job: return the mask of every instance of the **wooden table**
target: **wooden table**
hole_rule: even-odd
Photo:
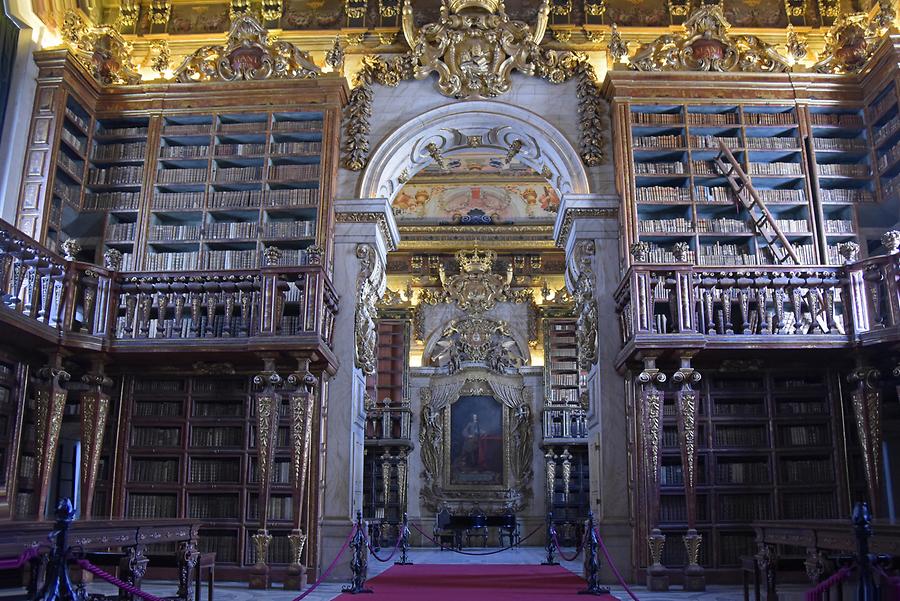
[[[176,564],[178,568],[178,598],[192,601],[196,594],[194,573],[199,555],[197,544],[200,523],[186,520],[131,520],[95,521],[75,521],[70,525],[69,536],[70,545],[91,552],[115,549],[122,549],[126,568],[119,577],[129,583],[139,587],[148,566],[146,551],[148,546],[160,543],[176,543]],[[30,547],[50,544],[48,536],[55,526],[53,521],[0,522],[0,558],[15,558]],[[119,598],[131,601],[131,595],[124,593]],[[32,578],[29,588],[37,586],[36,578]],[[41,564],[39,560],[32,563],[36,567]]]
[[[818,583],[833,566],[829,558],[841,554],[855,554],[858,545],[850,520],[819,520],[801,521],[783,520],[755,522],[751,525],[755,529],[758,549],[755,558],[759,569],[765,577],[767,601],[774,601],[776,597],[776,569],[779,559],[777,547],[783,545],[803,548],[805,552],[803,563],[807,576],[813,584]],[[900,556],[900,525],[876,520],[872,524],[872,536],[869,541],[870,553]]]

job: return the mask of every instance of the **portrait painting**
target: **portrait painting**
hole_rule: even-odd
[[[492,397],[484,395],[461,396],[450,408],[450,485],[499,485],[503,484],[503,406]]]

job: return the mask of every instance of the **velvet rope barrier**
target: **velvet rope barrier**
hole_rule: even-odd
[[[10,559],[0,560],[0,570],[13,570],[21,567],[30,560],[35,558],[39,555],[40,551],[39,547],[30,547],[30,548],[22,552],[18,558]]]
[[[79,559],[75,562],[83,569],[113,585],[120,589],[125,591],[146,601],[166,601],[161,598],[146,592],[109,574],[85,559]]]
[[[599,530],[595,527],[594,532],[596,536],[601,550],[607,562],[620,584],[628,595],[635,601],[640,601],[636,595],[631,590],[626,583],[612,560],[604,543],[599,534]]]
[[[480,553],[464,551],[452,548],[448,548],[448,550],[459,554],[471,556],[486,556],[496,554],[507,551],[519,545],[527,540],[544,527],[542,524],[529,533],[517,543],[494,551]],[[436,545],[441,546],[441,544],[423,531],[414,523],[410,524],[427,540]]]
[[[346,551],[356,531],[357,526],[354,524],[348,536],[336,557],[312,586],[293,600],[294,601],[300,601],[313,592],[330,574],[340,559]]]
[[[386,563],[390,561],[394,556],[399,548],[402,541],[402,536],[397,536],[397,542],[394,548],[389,556],[385,559],[380,558],[371,545],[371,543],[366,533],[364,533],[364,537],[366,541],[367,546],[372,556],[378,561],[382,563]]]
[[[582,539],[582,543],[577,549],[575,553],[571,557],[567,557],[563,552],[559,543],[555,530],[554,528],[552,535],[552,540],[561,558],[565,561],[574,561],[580,554],[584,546],[586,539],[584,536]]]
[[[852,568],[848,566],[844,566],[830,577],[820,583],[815,587],[805,593],[805,601],[821,601],[822,596],[825,592],[844,581],[852,572]]]
[[[900,601],[900,577],[890,575],[880,566],[876,568],[882,579],[882,596],[885,601]]]

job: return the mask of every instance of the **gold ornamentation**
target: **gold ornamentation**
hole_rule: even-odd
[[[121,267],[123,256],[120,250],[109,248],[104,253],[104,264],[105,268],[114,271],[118,271]]]
[[[880,239],[882,246],[886,249],[888,254],[896,254],[900,248],[900,231],[896,230],[889,230],[884,233]]]
[[[387,219],[383,213],[375,212],[337,212],[335,218],[337,223],[375,223],[378,227],[388,251],[394,251],[396,249]]]
[[[462,364],[471,362],[485,364],[491,369],[501,373],[511,368],[518,368],[526,363],[526,357],[511,334],[508,323],[502,320],[496,320],[475,316],[470,316],[459,320],[451,320],[445,327],[435,345],[435,349],[429,359],[429,364],[433,366],[448,367],[451,374],[456,372]]]
[[[47,366],[39,370],[37,376],[42,382],[35,387],[35,398],[34,421],[36,461],[35,472],[39,487],[35,506],[30,509],[41,514],[46,505],[57,454],[57,449],[67,395],[67,391],[63,386],[70,378],[70,374],[57,365]]]
[[[256,428],[257,468],[260,491],[258,497],[259,509],[259,518],[262,536],[267,536],[266,530],[268,518],[269,498],[277,437],[281,399],[276,391],[283,385],[283,379],[275,370],[274,358],[266,358],[264,371],[253,377],[253,384],[259,390],[256,394]],[[265,551],[271,539],[270,535],[261,552],[257,549],[257,565],[266,563]],[[261,545],[254,536],[254,544]]]
[[[634,262],[640,263],[647,262],[649,259],[650,248],[648,242],[638,242],[632,244],[630,248],[630,253]]]
[[[400,452],[399,460],[396,465],[398,482],[399,497],[398,501],[402,512],[406,513],[407,504],[408,474],[407,453],[405,449],[401,449]]]
[[[290,544],[291,561],[291,565],[302,566],[302,556],[307,539],[307,535],[301,530],[287,536]]]
[[[535,69],[533,61],[535,47],[541,42],[548,22],[549,7],[546,1],[540,7],[534,29],[523,22],[510,20],[502,3],[458,2],[453,4],[454,10],[442,5],[439,21],[419,29],[415,27],[410,0],[405,0],[402,18],[403,32],[410,47],[415,65],[414,76],[420,80],[435,71],[438,75],[438,89],[445,95],[457,98],[490,98],[505,93],[509,88],[511,71],[516,70],[531,75]]]
[[[364,18],[366,11],[366,0],[345,0],[344,5],[344,11],[347,17],[355,20]]]
[[[282,17],[284,8],[283,4],[283,0],[262,0],[261,7],[261,13],[263,20],[268,22],[275,21],[279,21]]]
[[[83,375],[80,380],[90,388],[80,396],[81,414],[81,436],[82,452],[81,457],[82,515],[90,517],[96,481],[97,479],[110,398],[102,389],[112,386],[112,380],[100,373]]]
[[[673,382],[681,387],[677,395],[677,402],[678,418],[677,423],[682,459],[684,484],[688,509],[687,519],[689,528],[693,528],[696,520],[696,502],[695,491],[696,487],[697,437],[697,428],[696,423],[698,408],[698,394],[691,386],[700,381],[701,377],[699,372],[690,367],[681,367],[673,376]]]
[[[551,6],[551,14],[555,16],[567,16],[571,13],[572,9],[572,0],[556,0]]]
[[[379,16],[390,19],[400,15],[400,9],[399,0],[393,0],[389,3],[387,3],[383,0],[378,0],[379,10]]]
[[[391,456],[387,448],[385,449],[381,457],[382,493],[383,504],[386,506],[391,504],[390,496],[391,484],[391,475],[392,467]]]
[[[569,30],[563,30],[551,29],[551,33],[554,39],[559,42],[564,44],[568,43],[571,39],[572,32]]]
[[[690,0],[667,0],[668,11],[671,16],[675,18],[686,17],[690,10]]]
[[[881,419],[882,406],[881,399],[881,372],[875,368],[861,367],[852,372],[848,377],[848,381],[856,386],[851,395],[860,446],[863,456],[863,465],[872,511],[876,513],[879,499],[882,493],[882,461],[881,454],[883,437]]]
[[[548,506],[552,505],[554,493],[557,463],[556,462],[557,457],[554,452],[553,448],[550,448],[544,456],[546,461],[546,481]]]
[[[788,62],[774,48],[757,37],[750,35],[734,36],[729,34],[731,26],[725,18],[721,7],[717,5],[703,5],[695,9],[683,24],[683,32],[679,34],[665,34],[648,44],[641,46],[629,62],[633,69],[641,71],[714,71],[727,72],[732,71],[777,73],[789,70]]]
[[[882,35],[887,31],[889,25],[885,26],[879,18],[870,18],[867,13],[862,12],[840,16],[825,35],[825,48],[822,54],[822,58],[813,66],[813,70],[820,73],[833,73],[840,74],[857,72],[863,67],[874,52]]]
[[[852,263],[858,259],[860,250],[860,246],[855,242],[849,241],[847,242],[842,242],[837,244],[837,252],[842,257],[844,264]]]
[[[837,18],[840,14],[840,4],[838,0],[818,0],[819,15],[824,19],[832,20]]]
[[[380,296],[379,290],[384,280],[383,271],[374,246],[367,244],[357,244],[356,255],[360,263],[360,267],[357,278],[357,297],[354,320],[355,346],[355,364],[367,375],[372,375],[376,373],[377,365],[377,311],[376,304]]]
[[[132,47],[114,28],[108,26],[92,27],[84,20],[78,12],[69,10],[66,14],[63,29],[63,39],[68,44],[76,58],[102,86],[139,83],[141,79],[133,64],[131,55]]]
[[[808,43],[797,34],[792,25],[788,25],[787,41],[786,48],[789,54],[795,61],[799,61],[806,57],[808,50]]]
[[[785,0],[784,2],[786,14],[789,18],[797,18],[797,19],[805,17],[805,0]]]
[[[171,0],[151,0],[150,7],[150,19],[152,24],[157,25],[167,25],[171,15]]]
[[[655,568],[657,569],[663,567],[661,561],[664,548],[665,547],[666,537],[659,529],[653,528],[648,538],[648,543],[650,554],[651,565],[649,567],[651,570]]]
[[[688,568],[699,567],[699,554],[702,541],[702,535],[698,534],[695,529],[689,529],[687,534],[683,538],[687,554],[688,562]]]
[[[70,261],[75,261],[77,255],[82,249],[81,245],[76,238],[68,238],[60,244],[61,251],[63,251],[65,260]]]
[[[390,46],[395,43],[399,35],[399,31],[395,31],[391,32],[379,32],[377,35],[379,41],[379,45],[384,46]]]
[[[599,17],[606,13],[606,0],[585,0],[584,5],[584,11],[586,15],[594,17]]]
[[[598,343],[598,327],[599,321],[597,304],[594,293],[594,288],[596,284],[596,277],[593,270],[593,258],[595,251],[594,241],[590,240],[578,241],[575,247],[573,261],[577,270],[573,294],[575,306],[574,310],[577,325],[576,334],[576,347],[578,366],[581,371],[589,372],[597,361]]]
[[[348,46],[353,47],[358,46],[362,44],[365,38],[365,33],[351,34],[348,33],[346,36]]]
[[[666,380],[666,375],[656,368],[653,360],[647,360],[646,367],[638,376],[638,382],[642,385],[643,408],[642,430],[645,458],[643,471],[647,475],[649,503],[648,501],[649,523],[653,526],[658,525],[659,473],[660,468],[662,421],[663,392],[659,390],[658,385],[662,385]]]
[[[515,157],[521,150],[524,144],[521,139],[514,139],[510,144],[508,148],[507,153],[504,159],[504,164],[509,165]]]
[[[256,557],[256,566],[265,566],[267,562],[268,549],[273,537],[264,529],[251,536],[251,539],[254,546]]]
[[[121,0],[119,4],[119,11],[115,23],[115,27],[119,29],[131,28],[136,24],[140,11],[140,2],[136,0]]]
[[[512,265],[507,266],[505,275],[494,274],[492,267],[497,255],[493,250],[460,250],[454,255],[461,271],[456,275],[448,277],[442,264],[439,268],[439,276],[444,292],[444,302],[452,302],[457,304],[461,310],[479,314],[492,308],[495,304],[506,300],[513,277]]]
[[[601,44],[605,38],[605,34],[601,31],[591,29],[583,28],[582,33],[587,41],[593,44]]]
[[[628,52],[627,43],[625,43],[618,29],[617,25],[614,22],[611,27],[609,43],[608,43],[607,48],[611,56],[616,60],[620,61],[628,56]]]
[[[572,466],[571,462],[572,456],[569,451],[568,447],[564,447],[563,453],[559,456],[562,460],[563,499],[564,504],[568,502],[571,480],[571,470]]]
[[[331,49],[325,54],[325,64],[331,68],[333,72],[342,73],[345,59],[345,52],[341,43],[341,38],[338,34],[335,38]]]
[[[150,67],[162,77],[170,67],[170,51],[167,40],[155,40],[150,43]]]
[[[556,247],[565,248],[573,225],[576,219],[585,219],[589,218],[610,219],[618,217],[618,209],[612,208],[577,208],[579,209],[566,209],[556,242]]]
[[[225,81],[279,79],[316,79],[321,73],[308,54],[290,42],[270,40],[268,31],[250,14],[243,14],[236,17],[232,23],[225,45],[204,46],[187,57],[175,71],[175,78],[181,82],[204,81]]]
[[[251,11],[251,4],[250,0],[230,0],[229,5],[229,18],[232,22],[241,16],[250,15]]]
[[[263,252],[264,264],[269,267],[278,265],[282,257],[282,253],[280,249],[274,246],[266,246]]]
[[[439,146],[434,142],[429,142],[426,146],[426,150],[428,154],[439,168],[444,171],[448,169],[446,161],[442,155]]]
[[[691,258],[691,254],[690,245],[685,242],[678,242],[673,245],[673,256],[676,262],[689,262]]]

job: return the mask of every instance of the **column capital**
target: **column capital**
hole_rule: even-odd
[[[619,206],[619,197],[614,194],[565,194],[562,198],[554,227],[554,238],[557,247],[565,249],[568,256],[571,245],[578,239],[618,238],[619,230],[618,224]]]
[[[335,201],[335,241],[339,243],[348,243],[369,242],[375,245],[383,259],[387,252],[396,250],[400,241],[399,231],[390,205],[386,199],[339,199]]]

